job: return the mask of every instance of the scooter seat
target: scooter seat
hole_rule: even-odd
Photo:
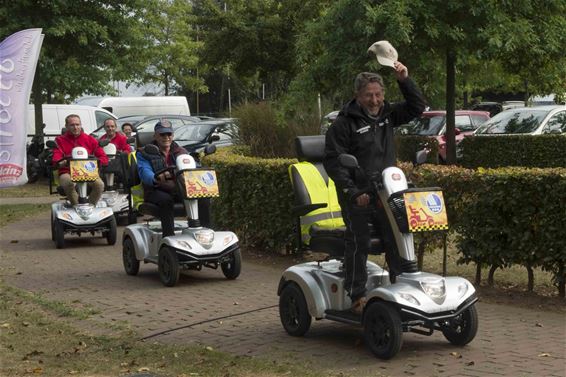
[[[332,257],[344,257],[345,245],[344,238],[346,227],[327,228],[314,225],[309,230],[310,237],[311,236],[309,248],[314,252],[321,252],[329,254]],[[378,255],[384,252],[382,241],[373,234],[370,241],[370,254]],[[371,232],[373,233],[373,227],[370,226]]]
[[[153,203],[147,202],[143,202],[138,209],[140,213],[144,215],[148,215],[156,218],[160,218],[159,213],[160,207]],[[183,203],[174,203],[174,217],[186,217],[186,212]]]

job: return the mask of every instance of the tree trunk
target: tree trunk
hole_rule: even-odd
[[[476,262],[476,268],[475,281],[475,285],[478,286],[481,284],[481,264],[480,262]]]
[[[494,284],[494,275],[495,271],[500,267],[498,266],[492,265],[489,271],[488,278],[488,286],[492,287]]]
[[[533,292],[534,290],[534,273],[533,269],[531,265],[527,265],[526,267],[528,275],[528,290],[529,292]]]
[[[455,130],[455,90],[456,82],[455,74],[456,56],[454,50],[449,46],[446,53],[446,69],[447,73],[446,82],[446,157],[446,164],[451,165],[456,163],[456,153]]]
[[[566,297],[566,285],[565,287],[566,279],[566,275],[565,266],[563,263],[559,268],[557,280],[557,282],[559,293],[559,297],[564,298]]]

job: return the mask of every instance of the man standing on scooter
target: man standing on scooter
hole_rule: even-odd
[[[78,204],[78,194],[75,188],[75,184],[71,181],[69,163],[68,159],[71,155],[72,151],[74,147],[84,147],[89,155],[94,155],[99,161],[102,166],[108,165],[108,158],[96,139],[83,131],[80,117],[74,113],[65,117],[65,122],[66,132],[55,139],[57,146],[53,151],[53,158],[52,156],[53,166],[59,171],[59,180],[60,184],[63,188],[68,199],[73,206]],[[88,183],[92,188],[89,198],[89,204],[96,205],[104,190],[104,184],[99,176],[94,182]]]
[[[354,82],[355,97],[340,112],[326,134],[326,140],[324,166],[329,176],[335,183],[344,221],[346,225],[345,240],[345,280],[344,285],[352,301],[352,311],[361,315],[365,302],[367,275],[366,265],[368,253],[370,249],[370,222],[381,235],[392,282],[398,274],[411,268],[404,264],[398,253],[391,229],[383,209],[375,196],[369,195],[366,187],[358,187],[355,182],[352,171],[341,166],[338,161],[338,155],[345,153],[353,155],[357,158],[359,165],[368,177],[381,177],[381,173],[386,167],[395,166],[396,160],[393,128],[408,122],[412,119],[421,115],[425,107],[425,100],[413,81],[409,78],[406,66],[395,60],[388,64],[394,69],[400,90],[406,101],[401,103],[390,103],[384,100],[385,89],[382,77],[378,74],[365,72],[358,74]]]
[[[144,189],[144,200],[159,206],[159,216],[161,221],[163,237],[174,236],[174,207],[176,188],[174,175],[171,172],[167,171],[155,177],[155,173],[167,167],[172,167],[176,166],[176,160],[177,156],[188,153],[186,150],[174,142],[174,133],[170,122],[166,120],[162,120],[155,125],[154,130],[154,140],[152,144],[156,145],[160,149],[158,154],[146,153],[143,149],[137,152],[137,158],[138,170]]]

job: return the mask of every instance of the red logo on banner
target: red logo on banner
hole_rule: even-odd
[[[22,175],[23,169],[21,166],[13,164],[4,164],[0,165],[0,182],[14,181]]]

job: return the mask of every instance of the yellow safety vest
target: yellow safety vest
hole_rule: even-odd
[[[143,186],[141,182],[139,184],[131,187],[132,203],[134,209],[137,210],[140,204],[141,205],[144,201],[144,195]],[[134,152],[133,152],[128,155],[128,160],[130,166],[132,164],[132,160],[137,161],[136,153]]]
[[[310,212],[306,215],[300,217],[301,239],[307,246],[310,242],[310,238],[309,230],[314,225],[331,229],[345,226],[342,216],[334,182],[328,177],[328,186],[320,173],[314,165],[308,162],[300,162],[289,167],[289,173],[291,176],[291,167],[296,168],[304,183],[310,198],[312,204],[323,203],[327,203],[326,207],[317,209]]]

